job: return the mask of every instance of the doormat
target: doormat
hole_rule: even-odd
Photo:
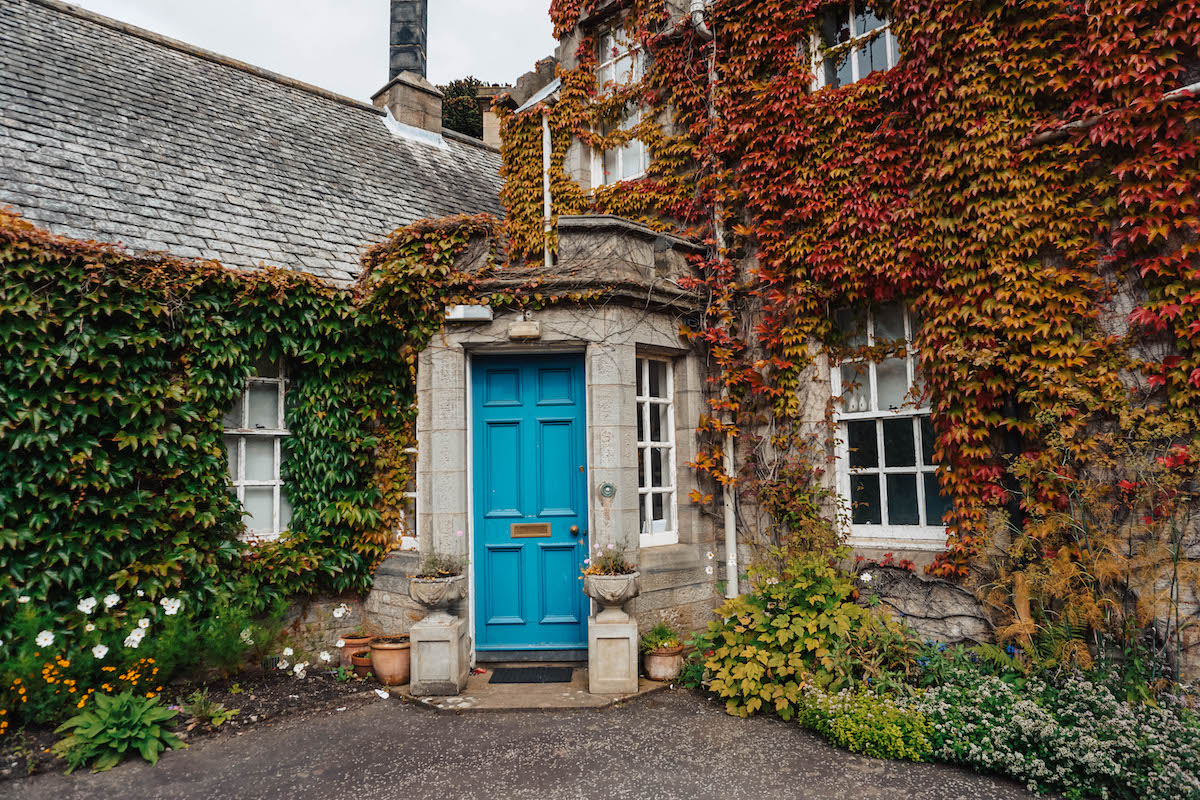
[[[533,667],[496,667],[488,683],[501,684],[569,683],[572,678],[573,668],[564,666],[537,666]]]

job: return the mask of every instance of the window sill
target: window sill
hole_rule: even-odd
[[[685,543],[672,544],[643,547],[639,550],[639,569],[644,572],[651,573],[695,569],[701,567],[701,560],[697,549],[694,545]]]

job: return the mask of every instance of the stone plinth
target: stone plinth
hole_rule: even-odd
[[[628,618],[626,622],[613,622],[597,621],[596,615],[589,618],[589,691],[594,694],[632,694],[638,691],[638,632],[636,622]]]
[[[410,631],[411,653],[411,693],[415,696],[443,696],[458,695],[465,688],[469,671],[471,642],[466,620],[443,612],[435,612],[411,627]]]

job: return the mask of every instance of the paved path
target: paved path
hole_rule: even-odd
[[[943,766],[884,761],[856,756],[834,748],[795,725],[764,717],[742,720],[729,717],[713,702],[688,692],[664,692],[603,711],[444,713],[403,705],[393,698],[338,713],[288,721],[237,736],[215,738],[164,756],[156,768],[129,762],[106,774],[49,775],[0,784],[0,796],[34,800],[180,798],[191,800],[387,800],[477,798],[481,800],[596,798],[767,800],[771,798],[946,798],[1030,798],[1015,784]]]

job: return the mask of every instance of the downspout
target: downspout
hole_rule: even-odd
[[[723,524],[727,567],[726,574],[726,598],[739,597],[739,573],[735,502],[736,498],[732,482],[735,476],[735,438],[732,431],[734,420],[731,413],[726,421],[730,429],[726,432],[723,453],[723,470],[728,480],[723,485]],[[690,11],[691,24],[697,35],[706,42],[713,42],[714,34],[705,21],[706,0],[691,0]],[[724,257],[725,241],[723,226],[723,207],[718,201],[713,208],[714,237],[716,241],[719,259]],[[709,65],[709,116],[714,122],[717,115],[713,95],[713,87],[716,81],[715,47]]]
[[[543,180],[544,246],[544,266],[548,272],[552,267],[552,255],[550,237],[553,229],[552,218],[552,201],[550,173],[552,156],[552,140],[549,122],[549,109],[544,106],[542,116],[542,146]]]

